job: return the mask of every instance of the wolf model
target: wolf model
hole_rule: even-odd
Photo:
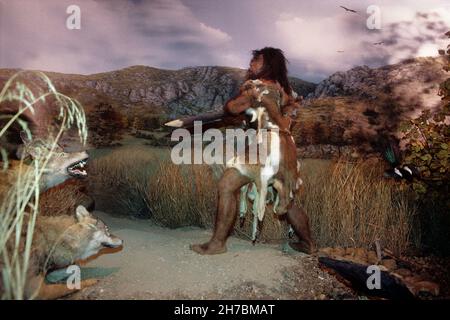
[[[40,193],[48,189],[62,183],[66,180],[72,177],[78,178],[88,176],[85,167],[89,156],[85,151],[69,153],[64,151],[61,146],[57,145],[47,163],[45,170],[40,180]],[[24,144],[20,146],[17,152],[17,157],[23,160],[22,165],[16,160],[10,160],[8,169],[0,175],[0,200],[4,197],[5,193],[16,181],[20,173],[24,173],[31,169],[30,164],[33,159],[41,157],[49,152],[51,146],[51,142],[41,139],[35,139],[31,140],[26,137],[24,133],[20,133]]]
[[[55,299],[67,295],[76,291],[76,289],[71,289],[65,284],[47,284],[44,279],[47,271],[55,270],[65,268],[81,260],[85,260],[96,255],[104,248],[117,248],[123,246],[123,241],[109,232],[108,228],[101,220],[96,218],[87,211],[84,207],[80,205],[73,216],[68,215],[64,215],[53,217],[39,216],[35,227],[25,290],[25,298],[50,299]],[[92,279],[81,281],[81,288],[95,284],[98,280]],[[2,264],[0,260],[0,268]]]

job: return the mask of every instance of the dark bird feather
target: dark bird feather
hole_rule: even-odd
[[[416,298],[414,296],[409,290],[398,278],[385,271],[380,271],[380,289],[374,289],[370,290],[367,285],[367,279],[371,275],[367,273],[367,266],[361,264],[333,259],[328,257],[319,257],[319,263],[325,267],[333,270],[346,280],[350,282],[352,287],[357,291],[373,297],[378,297],[395,300],[412,300]]]
[[[339,6],[348,12],[357,13],[357,11],[352,9],[347,8],[343,6]]]

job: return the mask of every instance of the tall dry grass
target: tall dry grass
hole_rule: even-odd
[[[68,181],[52,188],[40,194],[39,209],[39,216],[51,216],[72,215],[76,211],[76,207],[81,204],[85,206],[85,208],[89,200],[86,195],[82,192],[83,186],[83,182],[78,180],[68,180]]]
[[[304,183],[302,191],[296,201],[298,205],[303,205],[309,216],[315,240],[320,247],[327,246],[349,246],[366,247],[371,245],[378,239],[382,244],[398,253],[403,252],[412,245],[418,245],[416,219],[417,209],[409,192],[405,185],[383,178],[383,168],[381,164],[372,162],[364,162],[350,163],[342,161],[330,162],[309,159],[303,161],[301,172]]]
[[[151,147],[137,146],[129,146],[113,150],[103,149],[94,151],[90,154],[91,158],[88,166],[89,179],[87,179],[87,186],[89,194],[95,198],[96,208],[114,214],[126,215],[131,217],[150,218],[150,213],[145,196],[145,191],[150,177],[154,177],[158,165],[166,155],[164,151],[158,152]]]
[[[165,226],[172,227],[195,225],[209,228],[214,220],[214,209],[216,205],[217,192],[216,188],[217,182],[212,168],[206,165],[193,165],[181,166],[168,162],[162,162],[159,166],[154,179],[151,176],[148,181],[148,188],[142,191],[146,194],[147,203],[154,219]]]
[[[397,184],[383,178],[383,171],[381,165],[362,162],[358,163],[336,162],[321,160],[307,159],[302,161],[301,175],[304,182],[302,190],[296,198],[297,204],[302,205],[310,217],[313,235],[319,247],[330,246],[370,246],[377,238],[384,245],[397,252],[403,252],[416,241],[413,236],[414,220],[416,210],[406,191]],[[103,204],[106,211],[135,215],[143,211],[157,223],[172,228],[189,225],[212,227],[216,213],[217,199],[217,183],[224,168],[204,165],[175,165],[170,162],[168,149],[151,148],[143,146],[135,147],[120,148],[91,160],[90,169],[90,187],[98,204],[98,197],[103,197]],[[287,239],[288,225],[284,219],[268,212],[259,228],[261,241]],[[252,216],[249,212],[243,221],[236,221],[235,232],[238,236],[250,239],[251,233]]]
[[[144,146],[130,146],[100,153],[94,156],[89,165],[90,178],[88,182],[89,193],[95,198],[97,208],[108,212],[137,217],[151,217],[157,223],[172,228],[189,225],[210,226],[213,217],[216,198],[216,185],[221,172],[221,167],[211,167],[204,165],[190,165],[176,166],[170,160],[170,150]]]

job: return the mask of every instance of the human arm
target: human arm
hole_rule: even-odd
[[[292,118],[294,118],[297,116],[297,112],[301,105],[303,98],[302,96],[298,96],[294,91],[294,95],[289,95],[283,92],[284,96],[283,95],[283,99],[285,102],[281,108],[282,113],[284,116],[288,116]]]
[[[253,89],[249,88],[245,83],[243,86],[241,86],[239,94],[233,98],[227,101],[223,108],[225,113],[233,115],[236,115],[240,114],[252,106],[254,97],[252,92],[250,91]]]

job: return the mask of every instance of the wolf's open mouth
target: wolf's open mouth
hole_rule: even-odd
[[[86,173],[85,167],[88,158],[85,158],[71,165],[67,168],[67,172],[70,173],[68,174],[74,177],[83,177],[87,176],[87,171]]]
[[[118,241],[116,240],[114,240],[110,242],[102,242],[102,246],[104,246],[106,248],[113,248],[111,249],[119,248],[123,246],[123,241],[119,239]]]
[[[105,242],[101,244],[103,245],[103,246],[107,248],[115,248],[119,246],[115,245],[114,245],[110,243]]]

